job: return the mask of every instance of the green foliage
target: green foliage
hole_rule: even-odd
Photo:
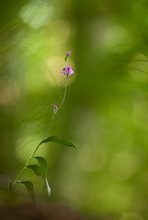
[[[47,175],[48,170],[48,166],[47,162],[44,158],[40,156],[35,156],[37,157],[34,157],[38,162],[40,166],[40,170],[41,169],[43,174],[46,175]]]
[[[47,176],[48,174],[48,165],[46,160],[44,160],[46,159],[40,156],[36,156],[36,157],[33,158],[36,159],[38,161],[39,165],[38,165],[35,164],[31,165],[26,166],[33,171],[36,175],[41,176],[42,176],[43,180],[45,184],[46,192],[47,190],[47,195],[50,196],[51,192],[50,186],[49,185]]]
[[[41,169],[38,165],[28,165],[27,168],[31,169],[36,175],[40,176],[44,176],[44,174]]]
[[[69,147],[77,148],[76,147],[71,141],[70,141],[66,139],[59,137],[55,136],[51,136],[41,141],[39,145],[43,144],[44,143],[50,142],[55,143]]]
[[[30,181],[18,181],[16,182],[24,185],[25,185],[26,188],[32,200],[35,202],[35,193],[33,183]]]

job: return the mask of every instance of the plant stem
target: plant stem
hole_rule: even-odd
[[[38,149],[41,144],[42,143],[39,143],[32,154],[29,158],[20,172],[15,179],[12,184],[12,187],[14,187],[18,180],[22,175],[26,169],[30,161],[31,161]]]
[[[36,153],[38,149],[42,143],[41,141],[37,146],[32,154],[26,162],[24,166],[15,179],[12,183],[12,187],[13,189],[19,179],[25,171],[27,167],[29,164],[29,163],[32,159]],[[68,75],[67,75],[65,83],[65,87],[63,97],[60,105],[57,112],[63,107],[65,101],[67,89],[68,81]],[[51,122],[48,129],[49,131],[53,123],[55,116],[56,113],[54,112],[52,117]]]
[[[67,88],[69,75],[67,75],[66,78],[65,86],[64,90],[64,94],[60,105],[59,108],[59,110],[63,107],[66,97]]]
[[[69,76],[67,74],[65,82],[64,93],[60,104],[56,112],[53,112],[53,115],[49,124],[48,130],[48,134],[52,126],[53,122],[55,118],[55,116],[58,112],[63,106],[66,98],[67,89],[68,81]]]

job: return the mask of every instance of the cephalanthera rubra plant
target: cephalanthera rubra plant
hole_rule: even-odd
[[[44,182],[46,191],[48,196],[50,196],[51,192],[51,190],[48,181],[48,166],[47,162],[44,157],[40,156],[36,156],[36,154],[40,146],[48,142],[56,143],[57,144],[64,145],[68,147],[72,147],[76,148],[76,146],[68,140],[63,138],[52,135],[46,138],[39,142],[39,143],[36,147],[33,152],[30,156],[26,162],[24,166],[18,174],[15,179],[11,180],[9,183],[9,192],[12,193],[13,193],[17,184],[21,184],[25,185],[25,186],[33,201],[35,201],[35,195],[33,183],[29,180],[23,181],[21,179],[22,176],[26,170],[27,169],[31,169],[34,173],[35,174],[42,177]],[[61,71],[61,73],[65,75],[65,84],[63,97],[59,106],[52,104],[53,108],[53,112],[52,121],[52,123],[56,115],[63,106],[66,96],[67,86],[69,77],[74,74],[74,71],[72,67],[66,64],[68,59],[71,55],[71,51],[67,51],[66,53],[65,60],[65,66]],[[32,159],[35,159],[37,163],[38,164],[32,164]]]

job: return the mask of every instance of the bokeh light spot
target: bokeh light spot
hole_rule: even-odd
[[[122,181],[129,178],[130,177],[134,174],[139,166],[138,161],[135,155],[133,155],[128,152],[122,152],[115,154],[115,155],[112,160],[110,168],[110,170],[112,174],[116,180]]]
[[[31,126],[24,126],[24,129],[22,131],[23,134],[18,138],[16,146],[16,154],[17,158],[21,161],[26,162],[30,156],[34,151],[37,146],[41,140],[41,139],[40,135],[35,134],[35,133],[33,134],[30,129],[31,129]],[[45,158],[47,153],[47,149],[46,147],[40,147],[37,153],[39,155],[45,156]],[[26,135],[23,135],[24,134]]]
[[[39,28],[48,24],[52,17],[53,12],[53,8],[50,2],[50,5],[48,1],[34,0],[32,0],[32,1],[25,5],[21,10],[19,14],[23,21],[30,26],[35,29]]]

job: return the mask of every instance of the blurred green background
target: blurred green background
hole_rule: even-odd
[[[94,0],[90,1],[84,0],[12,0],[0,1],[0,185],[3,186],[7,184],[10,178],[14,177],[21,168],[38,143],[44,138],[52,134],[70,139],[78,146],[78,150],[63,147],[52,144],[48,144],[42,147],[37,154],[45,157],[49,164],[49,182],[52,190],[51,201],[61,201],[87,213],[99,215],[118,215],[120,220],[141,220],[148,219],[148,92],[148,0]],[[63,77],[60,72],[64,65],[65,52],[72,48],[72,57],[69,61],[75,70],[75,75],[71,77],[64,107],[57,116],[49,135],[48,128],[52,115],[51,103],[58,104],[62,98],[63,92]],[[34,180],[40,198],[42,192],[41,180],[35,177],[29,170],[22,178]],[[19,190],[25,193],[24,187]]]

